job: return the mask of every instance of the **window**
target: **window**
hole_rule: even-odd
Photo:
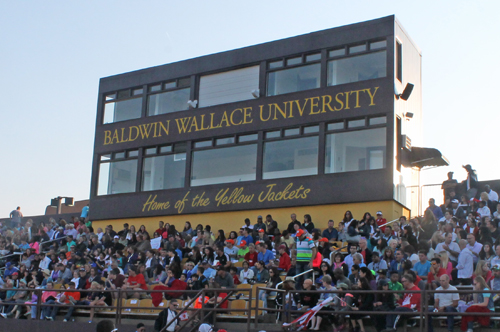
[[[344,122],[342,121],[340,122],[336,122],[328,124],[327,129],[328,130],[339,130],[344,129]]]
[[[100,164],[98,186],[98,195],[103,195],[124,193],[135,192],[136,187],[137,165],[137,159],[129,159],[131,160],[114,161],[102,163]]]
[[[404,81],[402,79],[402,69],[403,71],[402,64],[402,43],[400,43],[397,39],[396,41],[396,51],[395,49],[396,57],[396,77],[400,82]]]
[[[312,175],[318,174],[318,149],[319,139],[317,135],[311,137],[307,137],[285,140],[270,142],[265,142],[264,147],[263,174],[263,179],[270,179]]]
[[[185,173],[186,162],[185,153],[173,154],[150,157],[145,158],[143,162],[142,185],[142,191],[160,190],[184,187]]]
[[[385,168],[386,152],[386,127],[366,130],[328,134],[326,138],[326,144],[325,173],[335,173],[379,169]]]
[[[196,186],[256,180],[257,148],[257,144],[244,145],[222,148],[194,151],[192,157],[192,163],[191,186]]]
[[[373,50],[382,48],[386,48],[387,42],[386,40],[384,40],[382,41],[371,42],[370,45],[370,50]]]
[[[105,98],[104,111],[103,124],[111,123],[133,119],[140,118],[142,114],[142,88],[129,90],[131,89],[118,91],[118,93],[108,94]]]
[[[149,92],[160,92],[148,95],[148,116],[170,113],[189,109],[189,105],[187,103],[190,97],[190,89],[189,87],[190,77],[167,82],[159,83],[149,87]]]
[[[386,50],[357,56],[328,61],[328,84],[329,86],[355,82],[378,78],[385,77],[386,75]]]
[[[373,125],[386,124],[387,121],[386,116],[381,116],[383,117],[377,117],[369,118],[369,125]]]
[[[357,53],[366,51],[366,44],[364,44],[360,45],[352,46],[348,48],[349,52],[349,54]]]
[[[271,96],[300,91],[318,88],[320,87],[320,63],[314,64],[271,72],[268,74],[267,95]]]
[[[253,99],[251,92],[259,88],[259,65],[210,75],[200,76],[199,99],[199,106],[204,107],[239,101]]]

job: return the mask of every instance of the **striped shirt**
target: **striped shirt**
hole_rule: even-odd
[[[312,259],[312,249],[316,247],[315,246],[314,242],[309,238],[305,238],[302,242],[299,238],[296,238],[296,244],[297,256],[296,258],[297,262],[310,262]]]

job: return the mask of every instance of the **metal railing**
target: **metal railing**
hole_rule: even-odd
[[[217,321],[217,313],[240,312],[245,315],[247,330],[250,330],[251,320],[254,319],[254,328],[258,327],[258,313],[264,310],[271,313],[281,313],[281,322],[290,322],[292,315],[300,315],[306,313],[302,310],[293,310],[291,305],[293,294],[312,293],[327,293],[339,296],[343,293],[358,294],[382,294],[421,293],[420,310],[412,312],[376,311],[362,311],[347,307],[343,311],[334,310],[322,310],[322,313],[329,313],[341,316],[345,319],[351,319],[352,314],[374,317],[380,315],[400,315],[406,318],[413,317],[420,322],[419,332],[426,330],[431,317],[444,316],[479,316],[500,317],[500,312],[432,312],[433,307],[427,305],[428,296],[438,293],[457,293],[468,296],[477,293],[487,293],[498,294],[500,291],[492,290],[483,290],[461,289],[445,291],[429,290],[406,291],[402,290],[389,291],[378,290],[374,291],[352,290],[347,291],[333,290],[294,290],[288,291],[284,290],[257,286],[255,291],[251,288],[247,288],[187,290],[134,290],[120,289],[98,291],[115,294],[116,305],[106,306],[107,309],[116,309],[116,312],[108,312],[107,314],[115,315],[115,321],[118,326],[124,316],[137,314],[125,310],[155,309],[159,310],[167,308],[123,305],[122,300],[127,298],[125,294],[129,292],[140,293],[160,293],[179,294],[179,298],[183,296],[188,297],[183,308],[176,312],[176,316],[161,329],[162,332],[185,313],[190,312],[188,320],[180,321],[181,329],[188,328],[190,332],[197,330],[198,326],[213,314],[213,324]],[[35,292],[38,300],[34,303],[17,303],[21,306],[36,307],[35,319],[40,319],[43,308],[52,307],[89,309],[104,308],[79,303],[72,305],[53,303],[42,303],[42,294],[45,290],[59,293],[71,291],[92,292],[98,290],[86,289],[77,289],[73,290],[61,289],[24,289],[14,289],[18,291]],[[284,294],[282,304],[272,309],[269,305],[265,308],[261,307],[257,297],[261,291],[270,291]],[[249,294],[247,308],[220,308],[223,303],[229,301],[231,296],[235,293],[245,293]],[[226,294],[218,303],[214,303],[212,307],[207,305],[204,300],[208,293],[216,298],[222,293]],[[201,308],[197,309],[190,307],[201,296]],[[151,312],[145,315],[155,316],[159,314]],[[195,321],[196,317],[200,317],[199,321]],[[250,294],[255,294],[255,300]],[[96,312],[100,315],[104,312]],[[290,295],[287,300],[286,294]],[[143,315],[141,312],[136,315]]]
[[[315,276],[314,269],[310,269],[310,270],[305,271],[294,276],[288,276],[288,278],[290,278],[294,279],[300,276],[310,273],[312,273],[313,283],[314,285],[315,280]],[[276,288],[284,283],[284,281],[282,281],[276,285]]]
[[[42,248],[44,244],[51,243],[57,241],[59,241],[64,240],[68,238],[68,236],[66,236],[59,238],[55,239],[42,242],[39,243],[39,251],[42,252]]]

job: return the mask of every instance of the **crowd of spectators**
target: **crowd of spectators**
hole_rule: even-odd
[[[474,296],[474,302],[459,307],[458,294],[438,294],[428,300],[438,311],[449,312],[467,311],[479,312],[493,310],[495,300],[487,291],[500,289],[500,206],[496,193],[487,186],[478,199],[465,197],[444,200],[445,204],[437,206],[432,198],[423,216],[409,220],[404,216],[388,223],[380,210],[373,217],[368,211],[358,219],[348,210],[340,221],[313,221],[313,216],[306,214],[300,222],[293,213],[288,221],[275,221],[271,215],[257,217],[253,223],[248,217],[241,227],[232,231],[214,230],[208,225],[193,226],[188,220],[182,227],[160,221],[156,230],[148,229],[143,225],[124,224],[122,229],[115,230],[111,225],[95,229],[85,216],[68,221],[52,219],[46,223],[35,224],[30,220],[23,222],[20,208],[13,211],[10,221],[1,225],[0,254],[4,256],[5,269],[0,282],[0,295],[3,318],[19,318],[25,315],[37,318],[36,310],[25,305],[38,301],[35,289],[42,289],[41,302],[48,304],[60,303],[68,306],[63,321],[71,321],[75,305],[91,306],[90,322],[98,308],[111,305],[116,294],[103,291],[121,289],[123,297],[134,299],[152,298],[154,306],[164,299],[182,299],[188,296],[184,291],[217,288],[233,288],[239,284],[266,283],[269,289],[279,287],[288,290],[306,290],[323,289],[341,292],[339,297],[328,306],[337,310],[395,310],[395,315],[375,317],[376,331],[396,329],[398,311],[420,311],[419,293],[404,293],[404,290],[456,290],[457,285],[470,285],[485,292]],[[361,316],[351,315],[350,322],[339,316],[325,315],[320,312],[310,327],[316,331],[326,319],[339,331],[350,323],[355,332],[365,332]],[[290,294],[292,309],[312,308],[326,298],[316,293]],[[398,294],[348,294],[350,289],[373,290],[398,290]],[[42,311],[41,319],[55,320],[60,306],[47,306]],[[474,316],[462,318],[462,330],[472,330]],[[276,296],[276,292],[263,291],[257,296],[268,306],[268,298]],[[314,282],[309,273],[297,278],[290,278],[311,269],[315,270]],[[446,324],[449,331],[453,330],[453,315]],[[480,324],[489,324],[489,317],[480,317]],[[164,291],[160,293],[143,292],[152,289]],[[340,250],[343,245],[348,246],[345,255]],[[56,284],[65,292],[54,292]],[[22,251],[22,256],[7,256]],[[288,277],[281,285],[283,274]]]

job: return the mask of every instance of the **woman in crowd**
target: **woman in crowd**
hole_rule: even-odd
[[[488,266],[490,266],[490,262],[496,255],[495,251],[493,250],[493,246],[491,242],[487,241],[488,242],[483,242],[483,246],[479,254],[479,259],[487,262]]]
[[[187,222],[186,220],[184,228],[182,232],[182,235],[185,236],[190,235],[188,236],[192,236],[196,233],[195,232],[192,228],[191,224],[188,220]]]
[[[218,236],[215,241],[215,245],[218,246],[224,246],[225,244],[226,239],[225,235],[224,230],[218,230]]]
[[[407,258],[407,259],[411,261],[413,265],[419,261],[419,258],[415,251],[414,247],[410,245],[408,245],[403,248],[403,252],[406,254]]]
[[[376,244],[373,249],[373,252],[378,252],[382,257],[384,252],[384,251],[387,246],[387,242],[386,240],[382,238],[378,238],[378,240],[376,240]]]
[[[355,298],[354,302],[355,306],[351,310],[360,311],[372,311],[374,302],[374,293],[359,293],[355,294]],[[365,332],[365,331],[362,319],[365,315],[357,314],[351,314],[350,316],[352,325],[355,332]],[[371,291],[372,289],[369,282],[366,278],[360,278],[357,283],[356,290]]]
[[[280,279],[279,273],[276,267],[271,267],[268,272],[269,278],[266,283],[266,288],[271,288],[276,289],[277,285],[277,284],[281,282],[281,277]],[[261,290],[259,293],[259,300],[263,300],[263,308],[267,308],[268,307],[267,303],[268,299],[268,297],[272,296],[276,296],[277,292],[275,291],[265,290]],[[268,312],[264,311],[263,313],[265,314]]]
[[[209,265],[213,266],[215,258],[214,251],[212,247],[206,247],[204,251],[204,253],[202,257],[202,261],[206,261],[210,264]]]
[[[239,279],[242,284],[247,284],[252,280],[254,279],[254,272],[248,267],[250,267],[248,262],[247,261],[243,261],[242,266],[244,268],[240,271],[240,275]]]
[[[324,277],[326,276],[330,276],[332,280],[335,280],[333,273],[333,271],[329,263],[325,261],[322,261],[320,265],[320,267],[319,276],[317,276],[315,281],[317,284],[321,284]]]
[[[483,277],[478,275],[473,282],[474,290],[480,291],[484,291],[484,293],[473,293],[473,304],[464,311],[467,313],[493,312],[494,308],[493,301],[490,301],[491,294],[489,289]],[[490,326],[490,316],[461,316],[461,330],[463,331],[472,332],[474,325],[473,323],[477,321],[481,326]]]
[[[344,215],[343,219],[341,220],[344,222],[344,226],[346,229],[350,226],[349,225],[353,219],[353,217],[351,211],[347,210]]]
[[[481,276],[485,281],[488,284],[491,279],[493,278],[491,270],[489,269],[487,261],[483,260],[479,260],[476,266],[476,268],[472,276],[473,281],[477,277]]]
[[[420,228],[419,241],[428,241],[432,237],[435,232],[437,228],[437,222],[433,212],[429,209],[427,209],[424,214],[424,217],[421,223]]]
[[[340,268],[344,271],[344,275],[347,277],[349,273],[348,266],[345,262],[344,264],[344,256],[339,252],[335,252],[333,259],[332,271],[336,269],[336,268]]]
[[[413,248],[417,248],[418,246],[418,241],[414,234],[413,235],[413,230],[411,226],[412,225],[407,225],[403,227],[402,232],[402,238],[406,240]]]
[[[255,265],[256,269],[254,278],[255,282],[260,283],[265,283],[270,279],[270,275],[268,271],[265,267],[265,265],[264,261],[259,261],[255,263]]]
[[[393,249],[389,247],[387,247],[384,252],[383,254],[383,258],[381,258],[387,262],[388,267],[395,258]]]
[[[451,280],[452,275],[451,275],[453,268],[451,261],[449,260],[449,256],[447,251],[443,251],[437,254],[441,261],[441,267],[447,270],[447,274],[450,278]]]
[[[374,310],[377,311],[391,311],[395,310],[395,305],[396,301],[393,293],[388,293],[389,289],[388,281],[384,279],[379,281],[378,290],[385,291],[384,293],[378,293],[375,295]],[[374,323],[377,332],[380,332],[386,328],[386,315],[377,314],[379,315],[373,315]]]
[[[318,303],[318,305],[329,298],[333,298],[331,302],[323,306],[317,314],[311,321],[311,326],[312,326],[311,330],[320,330],[321,323],[324,319],[329,317],[333,317],[333,312],[334,308],[338,306],[339,302],[338,298],[336,293],[333,293],[337,290],[332,284],[332,279],[329,275],[322,277],[322,290],[331,291],[329,292],[321,293]],[[332,324],[335,331],[335,324]]]
[[[361,267],[359,273],[360,279],[365,278],[369,283],[372,290],[376,290],[377,288],[377,283],[375,277],[370,269],[369,269],[365,266],[366,267]]]

